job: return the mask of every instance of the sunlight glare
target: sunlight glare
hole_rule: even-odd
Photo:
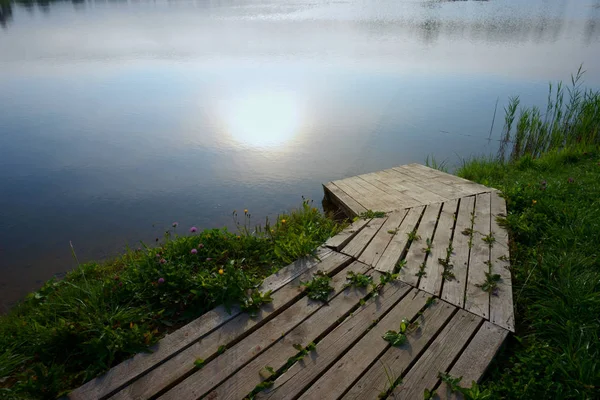
[[[280,146],[291,140],[298,132],[301,119],[299,105],[292,94],[281,92],[263,92],[236,99],[226,103],[224,112],[227,131],[236,142],[254,147],[271,147]]]

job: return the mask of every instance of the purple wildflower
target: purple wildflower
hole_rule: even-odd
[[[545,180],[541,181],[541,185],[544,186],[548,185],[547,184],[547,182],[548,181]]]
[[[193,248],[195,249],[191,249],[191,254],[197,254],[198,250],[197,252],[197,249]]]
[[[574,183],[574,178],[570,177],[568,179],[568,183]]]
[[[157,258],[161,257],[161,253],[157,253],[156,256]]]
[[[206,258],[207,263],[208,262],[212,260],[212,258]]]
[[[204,248],[204,246],[201,242],[198,246],[199,250],[200,249]]]
[[[162,258],[161,257],[160,262],[161,264],[165,264],[167,262],[166,259]]]
[[[173,228],[176,228],[178,226],[178,222],[173,222],[172,225]]]
[[[158,284],[163,284],[165,281],[165,279],[161,277],[161,278],[158,279]]]
[[[193,233],[197,232],[197,228],[194,226],[193,226],[190,228],[190,232]]]

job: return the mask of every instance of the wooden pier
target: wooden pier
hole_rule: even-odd
[[[351,216],[363,215],[369,210],[386,212],[384,217],[358,220],[318,250],[318,259],[301,259],[265,279],[261,289],[273,291],[273,300],[256,318],[235,309],[230,313],[218,307],[161,340],[150,353],[140,354],[110,370],[107,374],[89,382],[69,395],[69,399],[244,399],[259,385],[254,397],[261,399],[376,399],[384,393],[390,398],[421,399],[425,390],[436,390],[438,399],[460,398],[439,380],[440,371],[462,379],[461,386],[479,380],[514,325],[511,277],[509,269],[508,235],[495,219],[506,214],[505,202],[496,190],[420,165],[412,164],[324,184],[326,196]],[[301,282],[310,280],[318,270],[331,275],[333,291],[327,303],[310,300],[304,294]],[[372,276],[375,282],[397,270],[399,276],[373,295],[373,287],[358,288],[347,285],[348,272]],[[405,344],[396,347],[381,338],[388,330],[398,331],[403,318],[412,322]],[[280,372],[273,382],[272,374]]]

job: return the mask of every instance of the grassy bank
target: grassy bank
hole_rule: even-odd
[[[465,162],[457,172],[459,176],[502,190],[507,201],[508,213],[505,224],[510,233],[511,263],[517,327],[516,332],[489,372],[484,385],[493,398],[524,399],[585,399],[600,398],[600,226],[600,92],[582,89],[580,68],[567,90],[560,84],[550,88],[546,110],[543,114],[537,107],[521,108],[517,117],[519,98],[512,98],[506,110],[504,131],[498,155],[494,158],[475,159]]]
[[[517,324],[516,333],[489,373],[485,387],[492,390],[495,398],[528,399],[572,398],[583,399],[599,398],[600,393],[600,209],[600,153],[595,146],[587,149],[572,149],[552,152],[535,159],[528,155],[508,164],[488,160],[469,162],[458,171],[459,176],[501,189],[505,196],[508,208],[506,223],[511,239],[511,261]]]
[[[341,227],[305,201],[300,209],[281,216],[272,224],[267,222],[262,228],[250,229],[250,214],[245,210],[233,216],[238,226],[238,233],[215,229],[200,232],[194,227],[180,228],[176,222],[154,246],[134,250],[111,262],[82,264],[60,281],[49,281],[38,291],[31,294],[6,316],[0,319],[0,398],[33,398],[50,399],[78,386],[134,354],[143,351],[169,331],[190,321],[219,304],[240,304],[250,313],[269,300],[268,294],[259,293],[256,289],[264,277],[299,258],[312,253],[325,239],[336,233]]]

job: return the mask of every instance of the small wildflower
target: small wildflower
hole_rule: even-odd
[[[271,233],[274,233],[276,231],[273,229],[271,229]]]
[[[124,286],[123,285],[123,282],[119,282],[118,285],[120,287]]]
[[[197,228],[194,226],[193,226],[190,228],[190,232],[193,233],[197,232]]]
[[[201,242],[198,246],[199,250],[200,249],[204,248],[204,246]]]
[[[213,259],[211,258],[206,258],[206,261],[209,262]]]
[[[130,322],[130,329],[132,329],[134,325],[133,322]]]
[[[244,213],[247,214],[248,213],[248,209],[244,209]]]
[[[166,259],[162,258],[161,258],[159,262],[162,264],[165,264],[167,262]]]
[[[237,239],[240,239],[242,237],[239,235],[238,234]]]
[[[222,275],[224,274],[224,270],[223,269],[219,269],[218,272],[221,276]]]
[[[281,222],[281,223],[285,224],[287,222],[286,219],[282,219]]]
[[[173,228],[176,228],[178,226],[178,222],[173,222],[172,225]]]
[[[197,252],[197,249],[193,248],[195,249],[191,249],[191,254],[197,254],[198,250]]]
[[[161,256],[161,253],[157,253],[156,256],[158,258],[162,257]]]
[[[537,200],[532,200],[532,204],[535,205],[537,202]]]
[[[165,279],[161,277],[161,278],[158,279],[158,284],[163,284],[165,281]]]
[[[315,213],[316,212],[318,211],[316,207],[312,209]]]
[[[568,179],[568,183],[574,183],[574,178],[570,177]]]

